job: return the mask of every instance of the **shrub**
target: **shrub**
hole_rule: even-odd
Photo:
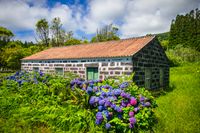
[[[90,96],[89,103],[93,112],[95,113],[96,118],[95,123],[104,129],[111,130],[118,132],[136,131],[143,130],[150,130],[155,121],[154,110],[156,106],[155,100],[149,92],[143,88],[138,88],[132,81],[126,82],[116,82],[113,80],[108,80],[104,81],[98,80],[85,81],[76,79],[71,82],[72,88],[78,88],[85,91]]]
[[[192,62],[196,62],[200,61],[200,52],[199,52],[194,49],[188,47],[184,47],[181,45],[177,45],[174,49],[170,49],[167,51],[166,52],[166,53],[169,58],[170,62],[170,66],[178,66],[184,64],[182,63]]]
[[[154,113],[154,109],[156,106],[154,99],[148,91],[143,88],[139,88],[133,83],[126,78],[118,80],[118,81],[110,79],[102,81],[102,80],[85,81],[81,79],[77,79],[73,80],[69,77],[65,78],[58,76],[47,75],[42,73],[29,73],[21,71],[23,72],[18,72],[4,80],[3,81],[0,87],[0,102],[1,106],[0,111],[0,132],[28,132],[44,130],[45,129],[50,132],[91,132],[112,130],[117,132],[121,132],[143,130],[150,130],[155,118]]]

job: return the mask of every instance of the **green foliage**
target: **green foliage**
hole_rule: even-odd
[[[164,133],[167,132],[175,132],[179,133],[188,132],[192,133],[193,132],[200,132],[200,113],[200,104],[199,100],[200,96],[200,63],[188,63],[183,66],[179,67],[174,67],[170,69],[170,88],[162,95],[157,98],[157,101],[158,107],[155,112],[158,119],[158,123],[156,124],[154,128],[154,132]]]
[[[2,84],[0,84],[0,105],[1,103],[0,112],[0,132],[67,132],[106,132],[105,127],[103,126],[96,126],[95,121],[95,117],[94,113],[96,110],[91,107],[88,102],[90,97],[85,91],[77,88],[71,89],[70,86],[70,82],[72,79],[69,74],[67,78],[59,76],[46,75],[42,73],[36,73],[18,72],[8,78],[3,80]],[[149,121],[153,117],[152,112],[154,110],[147,109],[141,107],[140,111],[136,116],[138,121],[137,125],[139,130],[149,129],[153,121]],[[151,94],[143,89],[139,89],[133,83],[126,91],[136,95],[140,93],[147,98],[153,100]],[[123,131],[128,132],[127,125],[117,118],[112,120],[112,122],[117,124],[121,126],[116,126],[114,131]],[[101,85],[109,83],[117,86],[121,82],[114,82],[109,80],[98,85]],[[132,109],[127,107],[123,110],[128,113]],[[128,79],[133,79],[125,77],[119,81],[127,80]]]
[[[198,51],[200,51],[200,10],[198,9],[194,10],[196,11],[193,10],[185,15],[177,15],[175,20],[172,21],[170,31],[169,43],[171,48],[173,48],[178,45],[182,45],[185,47],[190,47]]]
[[[53,37],[52,40],[52,46],[62,46],[64,45],[66,34],[65,36],[65,31],[62,27],[62,25],[61,21],[59,17],[57,17],[53,19],[52,22],[50,29],[51,29],[52,37]]]
[[[178,66],[188,62],[199,62],[200,60],[200,52],[197,51],[193,49],[188,47],[184,47],[180,45],[177,45],[174,49],[170,49],[166,51],[166,53],[170,61],[170,66]]]
[[[112,24],[108,25],[107,25],[102,28],[99,30],[97,30],[96,36],[94,36],[91,40],[91,42],[101,42],[113,40],[118,40],[120,39],[117,34],[118,28],[112,26]]]
[[[49,36],[49,25],[47,20],[45,19],[40,19],[36,24],[36,31],[39,38],[42,42],[43,45],[44,43],[46,47],[47,46],[48,48],[49,44],[49,39],[50,41]]]
[[[19,41],[10,41],[12,42],[8,42],[6,46],[1,49],[0,58],[0,69],[1,67],[4,68],[8,68],[14,70],[19,70],[21,66],[21,64],[20,59],[21,59],[27,56],[32,55],[32,54],[42,50],[45,49],[41,46],[39,46],[33,45],[29,47],[24,47],[23,43]]]
[[[12,38],[14,35],[15,34],[11,33],[13,32],[8,29],[4,27],[1,27],[0,25],[0,40],[4,41],[8,41],[7,40]]]
[[[73,38],[68,40],[64,43],[65,46],[74,45],[81,44],[81,40]]]
[[[80,90],[73,91],[69,88],[70,76],[67,80],[61,77],[46,75],[42,75],[38,73],[31,73],[22,72],[10,77],[14,80],[4,80],[0,88],[0,105],[1,103],[0,112],[0,132],[29,132],[36,131],[41,132],[44,130],[48,132],[86,132],[90,131],[92,132],[100,130],[96,127],[93,121],[94,119],[93,113],[88,110],[88,95]]]

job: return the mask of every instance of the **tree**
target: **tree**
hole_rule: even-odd
[[[100,42],[114,40],[118,40],[120,39],[117,34],[118,30],[118,28],[113,26],[112,24],[108,25],[107,25],[100,29],[98,30],[97,28],[96,36],[94,36],[91,40],[91,42]]]
[[[6,46],[6,45],[14,35],[13,32],[8,29],[4,27],[1,27],[0,25],[0,51],[1,53],[1,48],[5,46]]]
[[[190,13],[184,14],[186,15],[177,15],[175,20],[172,20],[170,31],[169,44],[169,46],[173,48],[177,46],[177,45],[181,45],[185,47],[190,47],[197,50],[198,51],[200,51],[200,10],[198,9],[194,10],[191,10]]]
[[[66,39],[64,44],[65,46],[74,45],[81,44],[82,42],[82,41],[73,37],[73,33],[74,32],[70,31],[66,34]]]
[[[55,18],[52,20],[51,30],[52,34],[52,46],[62,46],[64,45],[65,37],[65,32],[62,28],[62,26],[61,21],[59,17]]]
[[[46,19],[43,19],[39,20],[36,24],[36,31],[39,38],[45,46],[47,46],[48,48],[49,44],[49,39],[50,41],[49,36],[49,25],[47,20]]]

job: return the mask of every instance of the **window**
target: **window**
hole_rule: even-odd
[[[63,68],[55,68],[56,74],[61,75],[63,75]]]
[[[88,67],[87,70],[87,80],[97,80],[99,78],[98,75],[98,68],[96,67]]]
[[[151,85],[151,69],[150,68],[146,68],[145,71],[145,88],[150,89]]]
[[[163,68],[160,68],[160,87],[163,87],[164,83],[164,72]]]
[[[39,70],[39,67],[33,67],[33,71],[36,72],[40,71]]]

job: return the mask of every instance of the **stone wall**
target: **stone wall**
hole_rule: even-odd
[[[169,83],[169,63],[164,51],[161,46],[157,40],[158,39],[155,39],[147,45],[137,53],[133,56],[133,71],[135,71],[135,75],[134,79],[137,85],[143,87],[145,87],[145,69],[150,69],[151,71],[151,89],[157,89],[163,87],[168,87]],[[160,84],[160,70],[163,69],[164,74],[163,85],[162,87]]]
[[[22,64],[21,69],[24,70],[31,72],[31,70],[32,72],[34,67],[39,67],[39,70],[45,73],[55,73],[55,68],[63,68],[65,74],[67,72],[72,72],[79,75],[82,78],[86,79],[87,77],[87,71],[86,73],[87,67],[98,67],[98,74],[100,79],[103,79],[107,77],[112,77],[121,76],[124,74],[129,75],[132,73],[133,69],[133,64],[130,57],[130,60],[128,61],[121,61],[116,62],[112,61],[108,62],[90,62],[66,63],[38,63],[22,62]]]

